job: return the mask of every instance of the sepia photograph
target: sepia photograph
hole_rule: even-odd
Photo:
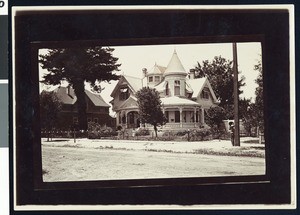
[[[187,6],[112,6],[98,7],[94,6],[12,7],[12,79],[11,100],[13,125],[11,143],[14,210],[56,210],[155,209],[177,208],[190,209],[244,209],[291,208],[295,206],[295,142],[293,78],[294,72],[291,7]]]
[[[261,42],[250,43],[223,43],[134,46],[62,48],[56,49],[39,49],[40,108],[43,178],[44,182],[94,180],[167,178],[254,175],[265,175],[265,153],[263,119],[263,72],[261,60]],[[236,96],[234,90],[235,80],[237,85]],[[234,106],[235,98],[238,102],[238,107]]]

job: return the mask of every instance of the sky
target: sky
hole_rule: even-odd
[[[133,46],[122,46],[110,47],[115,49],[112,55],[120,59],[117,62],[121,64],[120,71],[115,74],[123,75],[121,74],[142,78],[143,76],[142,69],[145,68],[149,71],[156,63],[161,66],[167,66],[175,49],[184,67],[187,72],[196,66],[197,62],[201,62],[205,60],[211,61],[215,56],[221,56],[229,60],[233,59],[232,43],[215,43],[213,44],[185,44],[165,45]],[[254,102],[255,94],[255,90],[257,86],[255,82],[259,72],[254,70],[254,66],[261,58],[261,43],[257,42],[250,42],[248,43],[237,43],[238,70],[242,73],[238,74],[246,77],[245,81],[246,85],[241,89],[245,92],[239,97],[251,98]],[[105,89],[100,94],[107,103],[113,99],[110,95],[115,86],[118,81],[112,81],[109,83],[101,83],[101,87]],[[40,68],[40,69],[40,80],[46,71]],[[40,84],[40,90],[44,89],[47,87]],[[40,50],[40,53],[45,53],[47,50]],[[87,85],[86,88],[90,88]]]

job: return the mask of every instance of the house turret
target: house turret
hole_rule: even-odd
[[[147,79],[147,85],[150,87],[152,87],[158,84],[162,81],[163,75],[163,71],[162,67],[158,66],[155,62],[155,64],[152,69],[148,72],[147,73],[146,75]]]
[[[187,74],[177,54],[176,50],[174,50],[174,52],[164,73],[164,77],[166,82],[168,83],[168,87],[170,92],[170,96],[179,96],[184,97],[185,95],[185,88],[186,84],[185,82]]]

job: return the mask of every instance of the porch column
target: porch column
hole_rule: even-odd
[[[162,111],[164,116],[165,116],[165,109],[166,108],[162,107]],[[162,125],[162,129],[164,126],[165,125]]]
[[[120,116],[119,112],[117,112],[116,117],[116,124],[118,127],[119,123],[119,114]]]
[[[197,116],[196,118],[197,111],[196,113],[196,108],[194,106],[194,127],[196,127],[197,121],[196,123]],[[198,120],[199,122],[199,119]]]
[[[128,123],[127,125],[128,120],[128,116],[127,118],[128,113],[126,111],[125,113],[125,128],[128,128]]]
[[[204,118],[204,108],[201,108],[201,124],[204,124],[205,123]]]
[[[182,107],[179,108],[180,114],[180,126],[182,129],[183,125],[183,115],[182,117],[183,112]]]

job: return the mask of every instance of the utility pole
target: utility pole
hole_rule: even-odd
[[[239,117],[239,102],[238,83],[238,73],[237,48],[237,44],[235,43],[233,43],[233,71],[234,93],[234,133],[234,146],[240,146],[240,134]]]

